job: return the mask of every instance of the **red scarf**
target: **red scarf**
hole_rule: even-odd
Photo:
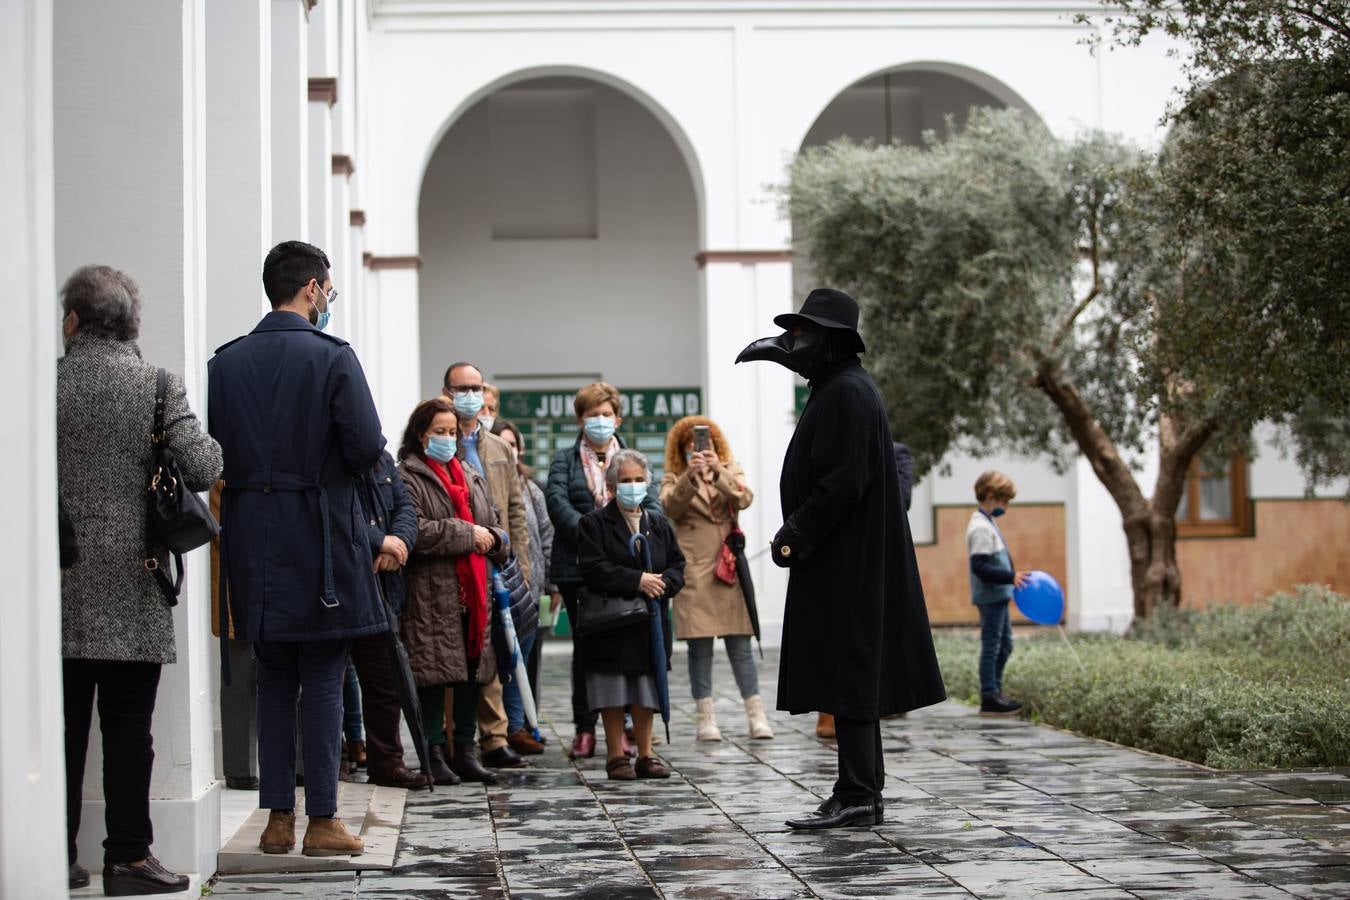
[[[483,649],[488,619],[487,592],[486,588],[487,572],[486,559],[475,551],[456,558],[456,574],[460,589],[460,602],[468,614],[467,657],[472,660],[480,657]],[[451,500],[457,517],[471,524],[475,524],[470,502],[470,493],[460,462],[453,457],[447,465],[423,456],[424,461],[441,482]]]

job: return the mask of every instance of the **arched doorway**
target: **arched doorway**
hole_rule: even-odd
[[[623,389],[631,421],[625,429],[658,464],[665,435],[656,410],[673,417],[671,397],[680,394],[679,410],[689,407],[689,393],[701,397],[702,332],[696,254],[699,248],[699,191],[689,165],[667,126],[636,96],[593,78],[550,74],[509,83],[476,100],[448,129],[428,161],[419,204],[421,385],[426,395],[439,391],[446,366],[457,359],[473,360],[513,403],[504,413],[516,420],[553,420],[526,434],[532,464],[546,464],[553,448],[574,438],[570,405],[558,402],[582,384],[602,378]]]

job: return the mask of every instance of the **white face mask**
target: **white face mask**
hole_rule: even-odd
[[[477,417],[478,421],[482,426],[490,431],[494,425],[497,418],[493,415],[480,413]]]

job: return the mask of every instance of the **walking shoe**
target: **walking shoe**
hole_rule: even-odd
[[[789,827],[801,830],[814,830],[856,826],[871,826],[878,823],[878,816],[875,801],[855,806],[846,806],[837,798],[832,796],[823,803],[810,816],[786,821]]]
[[[478,749],[473,742],[465,744],[456,743],[454,749],[454,756],[450,762],[450,766],[453,771],[462,781],[490,785],[497,785],[498,777],[483,767],[478,758]]]
[[[437,743],[429,747],[428,770],[433,783],[442,786],[451,786],[459,784],[461,779],[451,767],[447,759],[447,749],[445,744]]]
[[[666,779],[671,777],[671,771],[662,761],[655,757],[649,756],[639,757],[634,767],[637,777],[641,779]]]
[[[105,896],[132,896],[185,892],[189,883],[189,877],[170,872],[152,855],[148,855],[142,864],[106,864],[103,871],[103,892]]]
[[[355,856],[363,854],[364,846],[362,839],[350,834],[341,820],[334,817],[311,817],[303,840],[303,855],[308,857]]]
[[[711,697],[696,699],[697,720],[696,733],[696,741],[719,742],[723,739],[715,718],[714,702]]]
[[[538,755],[544,753],[544,747],[542,743],[535,739],[529,730],[524,727],[508,735],[507,741],[512,750],[521,755]]]
[[[819,713],[815,732],[817,737],[821,739],[832,739],[836,737],[834,718],[832,714],[824,713]]]
[[[254,791],[259,790],[261,784],[257,776],[235,776],[227,775],[225,779],[227,789],[235,790],[245,790]]]
[[[87,887],[91,882],[90,873],[76,862],[69,865],[68,884],[68,888],[72,890]]]
[[[594,754],[596,743],[595,735],[590,732],[578,732],[575,736],[569,756],[573,759],[584,758],[591,758]]]
[[[485,766],[492,768],[521,768],[527,765],[525,760],[508,745],[504,744],[496,749],[482,753],[482,761]]]
[[[295,818],[294,813],[281,810],[272,810],[269,815],[268,823],[260,839],[260,849],[266,854],[280,854],[289,853],[295,847]]]
[[[979,715],[988,717],[1016,716],[1022,708],[1021,704],[1001,694],[983,694]]]
[[[607,775],[610,780],[632,781],[638,777],[631,761],[627,756],[621,756],[607,761],[606,766]]]
[[[427,786],[433,783],[429,776],[421,772],[415,773],[403,766],[398,766],[386,773],[368,772],[367,783],[381,786],[411,790],[416,790]],[[446,766],[445,773],[452,779],[445,784],[459,784],[459,779],[449,769],[442,755],[440,764]]]
[[[759,695],[753,695],[744,699],[747,716],[749,736],[753,739],[760,740],[774,739],[774,734],[769,723],[763,702]]]

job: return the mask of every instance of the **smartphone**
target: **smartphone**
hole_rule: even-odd
[[[710,427],[705,425],[695,425],[693,429],[694,443],[694,448],[695,452],[701,452],[711,450],[711,444]]]

